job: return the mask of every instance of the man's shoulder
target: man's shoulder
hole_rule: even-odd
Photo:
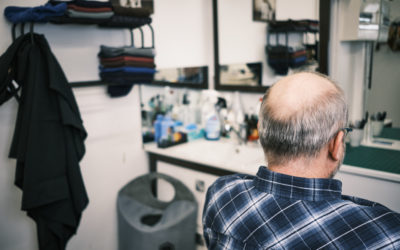
[[[248,191],[253,189],[254,185],[252,183],[255,176],[243,174],[234,174],[220,177],[208,188],[206,196],[204,211],[206,214],[218,211],[220,206],[223,206],[230,203],[231,199],[241,193],[244,193]]]
[[[372,210],[381,211],[383,212],[390,211],[400,216],[400,214],[391,210],[391,209],[377,202],[354,196],[344,195],[342,195],[341,200],[342,198],[342,202],[346,203],[348,205],[355,207],[365,208],[369,208]]]
[[[385,206],[377,202],[372,201],[354,196],[342,195],[342,202],[347,207],[349,212],[354,216],[359,216],[364,217],[365,221],[375,220],[379,220],[382,218],[389,223],[396,223],[398,226],[398,230],[400,230],[400,213],[396,212]]]
[[[234,188],[241,188],[245,189],[248,185],[244,185],[245,181],[247,183],[255,178],[256,177],[252,175],[242,174],[235,174],[231,175],[228,175],[219,177],[208,189],[208,193],[212,193],[223,192],[228,190],[232,190]]]

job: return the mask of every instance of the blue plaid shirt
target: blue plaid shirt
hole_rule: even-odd
[[[332,179],[310,179],[290,176],[270,171],[264,167],[260,167],[257,176],[239,174],[221,177],[208,189],[203,215],[204,234],[208,249],[383,249],[400,249],[400,214],[394,212],[380,204],[354,197],[346,196],[341,194],[341,181]]]

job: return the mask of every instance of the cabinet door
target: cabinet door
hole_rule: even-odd
[[[348,195],[355,196],[377,202],[397,212],[400,212],[400,199],[399,195],[400,186],[400,182],[392,181],[376,178],[356,174],[345,172],[340,170],[334,178],[341,180],[343,184],[342,193]]]
[[[202,223],[202,215],[205,199],[205,195],[208,188],[218,177],[214,175],[192,170],[182,167],[164,162],[158,160],[157,165],[157,172],[169,175],[179,180],[183,183],[191,190],[195,197],[197,201],[198,205],[197,228],[197,232],[201,235],[203,234]],[[173,188],[169,185],[162,181],[158,181],[157,186],[157,194],[159,199],[164,200],[171,200],[173,197]]]

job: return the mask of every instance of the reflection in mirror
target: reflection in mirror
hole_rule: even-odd
[[[156,80],[153,85],[194,88],[199,89],[204,89],[208,88],[208,72],[203,66],[209,65],[212,61],[212,54],[208,45],[210,42],[210,35],[207,31],[211,21],[207,18],[210,12],[208,5],[202,0],[185,1],[179,0],[170,0],[166,1],[158,1],[154,6],[153,24],[155,35],[155,46],[157,53],[155,64],[157,65],[157,71],[161,71],[155,76]]]
[[[320,37],[319,32],[320,0],[304,0],[294,1],[282,0],[268,1],[270,6],[259,7],[259,1],[237,0],[233,2],[228,0],[214,0],[215,58],[215,73],[216,81],[215,86],[217,90],[235,90],[255,92],[263,92],[269,86],[285,75],[305,70],[325,72],[321,68],[321,59],[320,55],[326,53],[320,50]],[[260,63],[261,69],[260,76],[250,81],[242,81],[246,74],[237,74],[238,79],[233,79],[232,73],[227,80],[226,73],[227,68],[236,70],[237,65],[247,65],[255,62]],[[264,17],[259,13],[264,10]],[[329,11],[325,18],[329,19]]]
[[[221,84],[234,85],[257,86],[261,86],[262,70],[262,62],[258,62],[256,63],[236,64],[224,65],[220,65],[220,80]]]
[[[275,18],[276,0],[253,0],[253,20],[256,21],[264,21],[275,20]]]
[[[390,1],[388,3],[390,11],[389,17],[390,21],[390,30],[398,29],[398,32],[389,32],[387,43],[381,43],[375,46],[370,45],[373,49],[371,60],[372,71],[371,82],[367,91],[366,101],[366,105],[365,107],[369,114],[375,114],[379,112],[386,112],[387,114],[386,124],[398,130],[397,137],[390,138],[400,140],[400,114],[399,110],[400,104],[400,80],[400,73],[399,69],[400,61],[400,32],[399,34],[400,28],[400,1]],[[399,47],[394,46],[396,40]]]
[[[291,69],[292,73],[299,71],[315,71],[318,66],[318,58],[317,54],[318,48],[318,21],[308,20],[299,20],[297,21],[290,20],[286,21],[274,21],[269,23],[267,34],[267,43],[266,50],[268,65],[273,70],[276,75],[287,75]],[[282,36],[284,37],[284,41],[281,40]],[[272,35],[275,39],[271,39]]]
[[[194,67],[174,68],[158,69],[155,75],[155,81],[162,82],[166,82],[180,84],[193,84],[202,85],[206,84],[208,77],[208,66],[203,66],[201,67]]]

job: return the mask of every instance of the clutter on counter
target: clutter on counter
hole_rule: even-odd
[[[205,90],[198,94],[185,90],[179,91],[166,87],[163,91],[148,98],[147,102],[142,103],[142,116],[143,138],[143,143],[155,141],[159,147],[170,147],[182,143],[204,138],[204,139],[216,141],[222,138],[227,138],[238,142],[238,144],[245,144],[250,141],[257,141],[258,137],[257,125],[258,121],[258,112],[262,99],[257,100],[247,112],[244,108],[241,101],[239,92],[232,93],[232,96],[225,96],[215,91]]]

